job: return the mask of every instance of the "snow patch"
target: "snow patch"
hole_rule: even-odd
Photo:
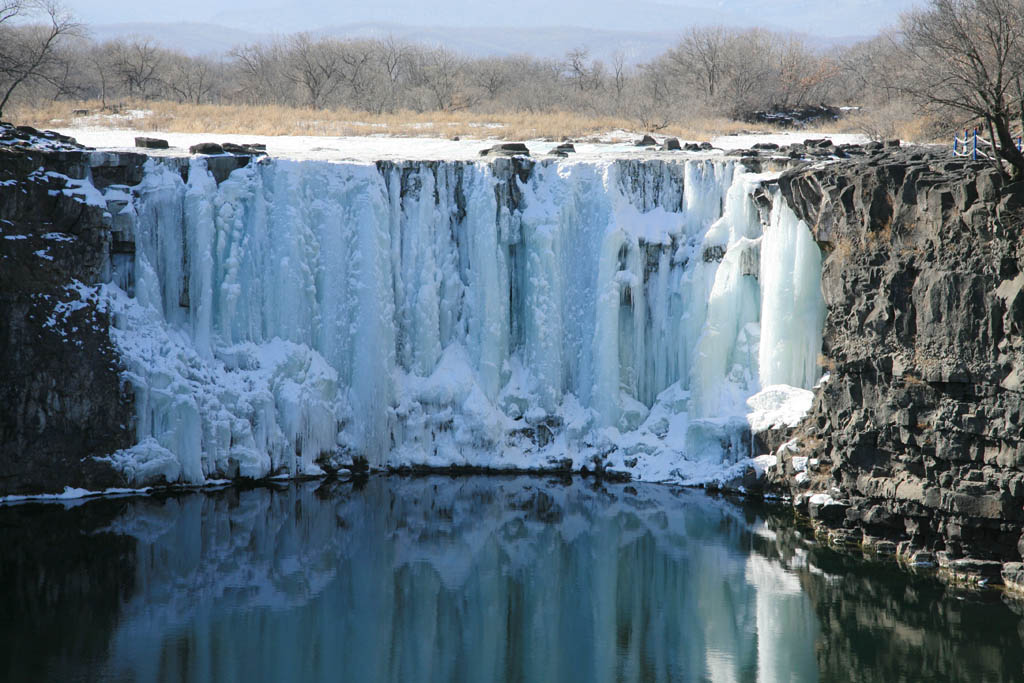
[[[786,427],[795,427],[811,408],[814,395],[812,391],[786,385],[770,385],[745,401],[751,412],[747,416],[751,430],[755,433]]]

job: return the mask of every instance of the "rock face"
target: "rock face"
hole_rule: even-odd
[[[901,554],[909,558],[918,550],[942,551],[944,558],[968,557],[1001,561],[1018,560],[1024,514],[1024,335],[1024,183],[1007,186],[989,166],[950,159],[946,152],[890,147],[872,157],[786,171],[778,181],[785,200],[808,225],[826,254],[821,284],[827,308],[822,354],[830,378],[817,390],[814,405],[785,448],[778,448],[779,464],[768,478],[807,508],[838,538],[871,544],[883,539],[901,543]]]
[[[120,477],[106,464],[93,459],[129,445],[134,435],[128,431],[132,407],[120,384],[117,357],[109,341],[107,312],[98,306],[94,290],[82,284],[101,281],[111,243],[111,215],[88,194],[96,190],[74,182],[89,175],[92,153],[66,140],[44,137],[50,144],[25,139],[25,144],[0,144],[0,436],[0,495],[63,490],[64,485],[99,489],[120,484]],[[129,173],[128,169],[108,167],[97,171],[97,177]],[[0,138],[18,133],[0,123]]]
[[[798,126],[816,122],[839,120],[842,112],[838,108],[822,105],[809,105],[801,108],[761,110],[747,112],[739,116],[742,120],[753,123],[768,123],[784,127]]]
[[[135,137],[134,141],[136,147],[151,149],[169,149],[169,142],[163,139],[147,137]]]

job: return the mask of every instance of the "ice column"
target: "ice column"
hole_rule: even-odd
[[[109,284],[117,327],[114,333],[135,392],[138,446],[114,458],[136,484],[158,479],[199,482],[211,477],[309,473],[364,457],[372,466],[461,464],[496,468],[583,465],[597,458],[640,477],[690,482],[686,463],[720,464],[744,455],[746,399],[767,384],[813,385],[824,310],[820,292],[821,256],[807,228],[777,198],[770,216],[759,210],[751,195],[768,176],[748,174],[733,161],[707,159],[655,160],[326,163],[264,160],[215,180],[201,157],[182,167],[150,161],[129,209],[135,212],[134,296]]]

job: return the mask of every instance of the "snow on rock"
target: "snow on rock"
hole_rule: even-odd
[[[803,417],[810,410],[814,395],[812,391],[787,385],[776,384],[767,387],[747,399],[746,403],[750,410],[747,419],[753,432],[758,433],[770,429],[796,426]]]
[[[771,464],[750,460],[750,429],[791,422],[806,409],[814,380],[824,307],[819,288],[821,257],[806,227],[776,200],[772,212],[757,208],[750,194],[767,179],[725,159],[613,159],[581,157],[535,164],[526,174],[511,161],[338,163],[268,159],[237,170],[218,184],[201,156],[192,158],[186,182],[177,166],[152,158],[122,213],[134,224],[135,256],[113,262],[111,281],[100,289],[114,321],[113,337],[135,396],[137,446],[108,456],[135,486],[173,482],[199,484],[212,478],[312,474],[365,459],[372,467],[464,465],[502,469],[582,467],[628,472],[637,479],[697,484]]]
[[[407,137],[383,135],[343,136],[262,136],[258,135],[179,133],[164,131],[144,131],[131,127],[132,121],[126,120],[124,128],[113,128],[88,119],[76,119],[71,127],[61,128],[59,132],[72,136],[81,143],[99,149],[137,150],[133,141],[137,135],[155,136],[169,141],[170,150],[146,150],[147,154],[159,156],[179,156],[193,145],[213,141],[239,144],[256,143],[265,144],[269,156],[293,160],[322,160],[370,163],[381,160],[476,160],[481,149],[495,143],[493,138],[482,139],[464,136],[460,141],[441,137]],[[859,134],[834,134],[794,131],[716,136],[711,141],[715,151],[701,152],[698,156],[721,155],[721,150],[749,149],[756,143],[773,143],[783,146],[801,143],[808,138],[828,138],[836,144],[863,144],[870,141],[867,136]],[[651,149],[634,145],[640,134],[623,130],[614,130],[598,136],[573,142],[577,151],[572,157],[588,160],[615,158],[650,158],[653,153]],[[525,140],[526,145],[534,154],[546,152],[555,145],[549,140]],[[684,152],[671,152],[670,156],[685,157],[690,155]],[[486,134],[489,126],[480,125],[481,132]],[[665,138],[657,135],[659,144]]]
[[[861,134],[848,134],[812,133],[798,130],[789,132],[761,133],[750,133],[731,135],[725,135],[714,137],[711,141],[715,147],[728,150],[735,149],[750,149],[754,144],[763,143],[772,143],[783,146],[803,143],[807,138],[826,138],[832,141],[835,145],[848,144],[864,144],[871,141],[868,136]]]
[[[778,457],[774,455],[769,454],[767,455],[761,455],[752,459],[752,464],[758,477],[761,477],[766,471],[771,469],[778,464]]]

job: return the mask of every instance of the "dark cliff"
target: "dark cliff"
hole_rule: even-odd
[[[779,182],[784,199],[810,227],[826,256],[821,284],[827,309],[821,360],[830,377],[817,391],[812,410],[796,430],[788,448],[779,448],[780,463],[768,477],[831,532],[832,539],[899,552],[907,558],[932,558],[982,574],[998,573],[996,561],[1017,560],[1024,516],[1024,388],[1024,184],[1006,185],[988,165],[950,159],[947,151],[896,150],[867,159],[786,171]],[[958,564],[954,560],[964,557],[993,561]]]
[[[89,285],[103,281],[111,245],[111,215],[102,204],[90,200],[89,189],[74,180],[92,177],[95,162],[97,180],[106,173],[108,184],[131,170],[126,166],[105,168],[103,159],[59,136],[40,137],[33,131],[0,124],[0,406],[0,495],[60,491],[66,486],[100,489],[121,484],[120,477],[107,464],[94,460],[131,444],[131,403],[119,380],[119,360],[109,338],[109,319]]]

